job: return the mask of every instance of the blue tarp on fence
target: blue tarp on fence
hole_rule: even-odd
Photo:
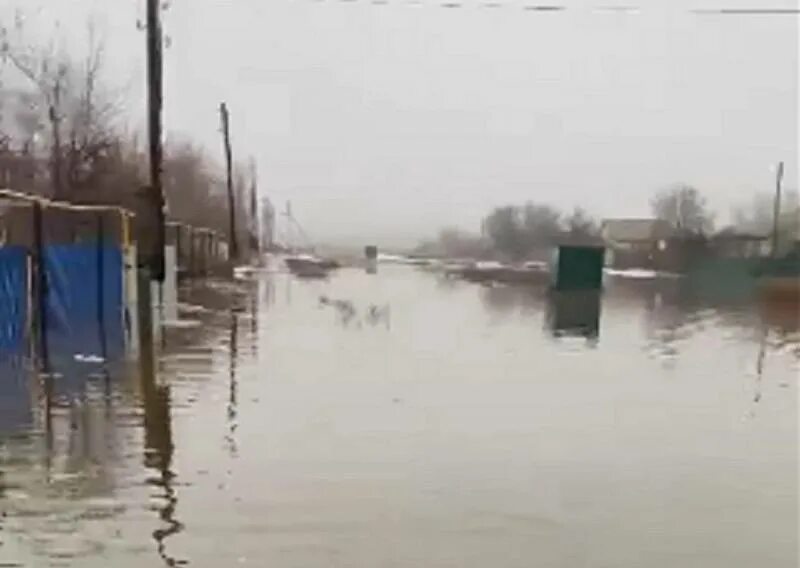
[[[59,382],[63,388],[71,390],[70,383],[76,380],[81,381],[96,367],[101,366],[100,359],[107,363],[120,360],[124,353],[123,296],[123,257],[119,247],[89,244],[47,245],[43,253],[47,278],[47,293],[45,310],[46,334],[52,370],[61,375]]]
[[[13,433],[26,430],[32,425],[33,421],[31,386],[31,372],[27,358],[18,354],[2,353],[0,357],[0,434]]]
[[[0,248],[0,432],[17,431],[29,427],[32,420],[29,376],[26,358],[26,326],[28,319],[28,267],[26,250],[22,247],[6,246]]]
[[[22,247],[0,247],[0,356],[6,353],[20,353],[24,348],[25,331],[27,319],[27,259],[26,250]]]
[[[42,333],[47,346],[49,371],[54,373],[56,396],[62,396],[82,392],[87,376],[104,370],[123,359],[125,351],[123,277],[123,255],[118,247],[85,243],[45,246],[41,256],[46,279]],[[29,340],[27,329],[30,307],[39,305],[35,298],[29,298],[27,250],[22,247],[0,247],[0,415],[0,430],[7,430],[10,423],[28,423],[30,412],[30,370],[33,364],[28,359]]]

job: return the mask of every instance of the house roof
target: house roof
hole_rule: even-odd
[[[604,237],[608,240],[621,242],[644,241],[653,241],[668,237],[674,233],[673,229],[670,223],[664,220],[658,219],[643,219],[611,219],[605,220],[602,224],[602,229]]]
[[[759,241],[765,241],[770,239],[772,235],[756,231],[743,231],[733,227],[727,227],[713,235],[712,239],[719,240]]]

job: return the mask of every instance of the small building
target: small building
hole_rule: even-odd
[[[556,290],[601,290],[602,284],[605,248],[594,246],[561,245],[557,249],[553,259],[553,265],[550,272],[552,277],[552,288]]]
[[[669,248],[671,239],[675,236],[675,230],[669,222],[661,219],[643,218],[628,218],[626,219],[609,219],[604,221],[601,226],[601,235],[607,248],[606,265],[618,268],[653,268],[658,262],[658,257],[664,255]]]
[[[606,244],[620,250],[649,250],[660,245],[663,246],[669,238],[673,236],[674,230],[671,224],[666,220],[641,218],[642,219],[611,219],[603,221],[601,228],[601,234]]]
[[[770,256],[772,247],[771,236],[766,234],[741,232],[732,227],[729,227],[713,235],[710,240],[710,245],[713,252],[716,256],[726,258],[757,258]]]
[[[795,211],[795,215],[791,218],[790,222],[779,235],[778,248],[776,252],[778,256],[789,255],[796,257],[800,257],[800,209]],[[772,252],[770,242],[770,253]]]

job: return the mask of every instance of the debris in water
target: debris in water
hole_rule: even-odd
[[[332,306],[338,311],[342,322],[345,325],[349,324],[356,316],[357,312],[352,302],[345,300],[340,300],[328,298],[327,296],[321,296],[319,302],[321,306]]]
[[[84,354],[74,354],[74,360],[78,362],[84,363],[88,363],[97,364],[102,363],[106,360],[102,357],[97,355],[91,354],[90,355]]]
[[[187,313],[207,313],[212,311],[203,306],[185,303],[178,303],[178,310]]]
[[[319,303],[320,307],[331,306],[337,310],[339,314],[341,322],[346,325],[354,322],[358,327],[361,327],[361,321],[357,321],[358,311],[352,301],[330,298],[327,296],[323,295],[319,297]],[[383,321],[388,329],[390,322],[390,307],[388,304],[381,306],[370,304],[365,313],[364,319],[367,324],[374,326]]]
[[[383,321],[388,329],[390,322],[390,307],[388,304],[381,307],[374,305],[369,306],[366,318],[368,323],[374,326]]]
[[[186,319],[177,319],[175,320],[164,320],[162,324],[163,327],[171,328],[176,329],[189,329],[199,327],[203,324],[200,320]]]

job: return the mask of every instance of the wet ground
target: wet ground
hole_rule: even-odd
[[[347,268],[327,281],[298,281],[285,274],[263,274],[252,282],[196,286],[182,291],[182,324],[167,331],[151,376],[146,365],[93,374],[76,390],[46,406],[47,395],[34,390],[13,405],[29,405],[30,426],[2,420],[0,558],[1,566],[139,567],[143,566],[406,567],[783,568],[798,566],[798,378],[800,346],[796,312],[786,307],[759,309],[750,304],[713,305],[686,292],[674,282],[613,281],[601,299],[589,295],[549,298],[542,288],[489,287],[453,281],[409,267],[383,265],[375,276]]]

